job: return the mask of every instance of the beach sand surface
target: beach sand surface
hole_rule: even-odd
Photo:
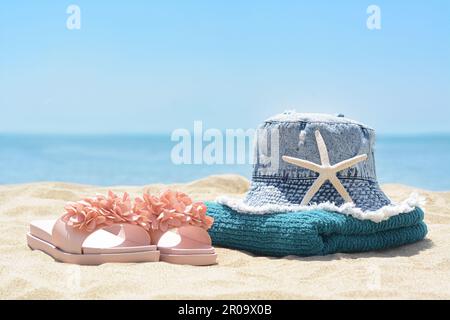
[[[383,189],[394,201],[404,200],[413,190],[426,197],[425,218],[429,231],[426,239],[417,243],[383,251],[354,254],[339,254],[303,258],[292,256],[282,258],[256,257],[249,253],[230,249],[217,248],[219,263],[213,266],[201,267],[174,265],[161,262],[152,263],[108,264],[97,266],[80,266],[56,262],[43,252],[30,250],[26,243],[26,234],[30,220],[55,218],[62,214],[65,203],[98,193],[105,193],[110,189],[116,192],[129,192],[133,197],[147,190],[155,194],[168,187],[186,192],[197,200],[213,200],[219,195],[243,196],[250,184],[245,178],[234,175],[210,176],[188,184],[133,186],[100,187],[63,183],[39,183],[0,186],[0,298],[5,299],[239,299],[408,299],[450,299],[450,192],[431,192],[400,185],[384,185]]]

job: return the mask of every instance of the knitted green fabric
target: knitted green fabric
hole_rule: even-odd
[[[339,252],[357,252],[377,250],[393,247],[415,242],[424,238],[427,232],[427,227],[423,221],[424,213],[420,208],[392,217],[387,220],[377,223],[367,220],[361,220],[342,214],[320,210],[259,215],[238,213],[226,206],[213,202],[206,202],[208,209],[207,214],[215,218],[213,226],[209,231],[214,245],[248,251],[259,255],[278,256],[295,255],[299,256],[324,255]]]

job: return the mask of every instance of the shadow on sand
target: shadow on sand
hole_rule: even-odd
[[[414,256],[421,252],[429,249],[435,246],[431,239],[424,239],[418,242],[397,247],[393,248],[376,251],[372,251],[356,253],[339,253],[331,254],[323,256],[312,256],[306,257],[296,256],[292,255],[283,257],[265,257],[272,260],[286,259],[288,260],[309,261],[328,261],[344,259],[358,259],[378,257],[379,258],[408,257]],[[255,257],[262,257],[246,251],[240,251],[248,256]]]

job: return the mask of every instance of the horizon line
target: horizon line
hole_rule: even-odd
[[[153,132],[149,131],[145,132],[144,131],[128,132],[114,132],[112,131],[106,132],[46,132],[42,131],[42,132],[7,131],[1,132],[0,130],[0,136],[10,136],[14,135],[21,136],[30,136],[34,135],[39,136],[103,136],[147,136],[151,135],[156,136],[170,136],[173,132],[159,132],[157,131]],[[380,132],[376,131],[377,136],[403,137],[424,136],[450,136],[450,131],[433,131],[411,132]],[[222,131],[227,130],[227,128],[218,130]],[[191,133],[193,133],[193,130],[187,130]],[[232,128],[235,129],[242,129],[240,128]]]

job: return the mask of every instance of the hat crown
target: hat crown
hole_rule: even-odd
[[[260,177],[267,176],[279,178],[317,178],[317,173],[301,167],[293,165],[282,160],[283,156],[293,157],[309,161],[317,164],[321,163],[315,132],[319,131],[325,143],[331,165],[335,164],[358,155],[366,154],[368,159],[349,168],[345,169],[337,173],[338,178],[357,178],[376,181],[376,176],[374,158],[374,150],[375,134],[374,130],[363,124],[340,115],[336,116],[316,113],[298,113],[294,111],[287,111],[266,120],[259,128],[256,140],[255,161],[253,175]]]

